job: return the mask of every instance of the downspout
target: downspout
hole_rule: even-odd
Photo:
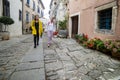
[[[117,12],[117,16],[116,21],[118,19],[119,7],[119,0],[115,0],[116,2]]]
[[[118,9],[117,11],[117,15],[118,17],[119,7],[119,0],[115,0],[117,5],[116,5]]]
[[[119,1],[117,0],[116,0],[117,4],[117,7],[119,5]]]
[[[119,0],[115,0],[116,2],[117,11],[115,12],[117,13],[116,17],[116,21],[115,26],[116,28],[117,26],[118,22],[119,9]],[[116,29],[115,27],[115,33],[116,31]],[[120,37],[119,35],[118,40]]]
[[[24,0],[22,0],[22,34],[24,34],[24,20],[23,22],[24,18],[23,15],[24,17]]]

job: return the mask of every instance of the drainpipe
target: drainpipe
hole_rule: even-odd
[[[117,17],[118,19],[119,7],[119,0],[115,0],[117,5],[116,4],[117,8]]]
[[[119,6],[119,0],[115,0],[117,5],[118,8]]]
[[[117,2],[117,7],[119,5],[119,1],[117,0],[116,0]]]
[[[22,34],[24,34],[24,20],[23,22],[24,18],[24,0],[22,0]]]

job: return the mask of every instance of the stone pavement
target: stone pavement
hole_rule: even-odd
[[[38,49],[34,49],[33,46],[33,36],[31,35],[22,35],[24,36],[15,37],[7,41],[0,41],[0,80],[45,80],[44,66],[43,53],[42,43],[42,39],[40,39],[40,45],[36,48]]]
[[[75,40],[71,39],[66,39],[54,38],[53,41],[52,45],[48,48],[47,45],[47,39],[46,34],[44,34],[43,39],[44,40],[40,39],[40,44],[35,50],[33,47],[33,40],[31,35],[23,36],[25,37],[15,38],[5,42],[0,42],[0,80],[120,80],[120,61],[115,60],[108,56],[100,52],[88,49],[85,48],[79,45]],[[43,41],[43,46],[42,44]]]
[[[32,36],[28,34],[29,35],[24,35],[10,38],[10,40],[5,40],[7,41],[3,40],[5,41],[0,41],[0,50],[6,49],[17,43],[19,43],[19,42],[24,40]]]
[[[120,80],[120,61],[115,60],[108,56],[100,52],[88,49],[85,48],[79,45],[75,40],[71,39],[66,39],[54,38],[51,46],[48,49],[46,42],[47,44],[47,37],[45,37],[44,36],[43,41],[44,54],[45,62],[46,80]]]
[[[42,43],[42,39],[40,39],[40,45],[35,49],[32,48],[23,58],[19,65],[16,67],[15,71],[12,75],[10,79],[11,80],[45,80],[45,76],[44,63],[43,50]]]
[[[32,46],[32,42],[31,37],[33,36],[29,35],[24,35],[22,36],[16,37],[9,39],[11,40],[4,41],[0,41],[0,80],[7,80],[14,71],[16,69],[14,69],[16,65],[18,65],[21,59],[30,48],[31,44]]]

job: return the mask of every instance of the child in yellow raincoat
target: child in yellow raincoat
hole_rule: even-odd
[[[39,45],[39,36],[41,36],[43,32],[42,22],[39,20],[39,16],[37,15],[36,14],[34,20],[32,20],[31,25],[32,33],[34,37],[34,48],[38,47],[36,46]]]

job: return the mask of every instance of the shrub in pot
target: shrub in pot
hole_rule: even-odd
[[[62,20],[64,21],[59,21],[59,29],[61,30],[65,30],[67,27],[66,23],[67,25],[67,20]]]
[[[67,33],[68,35],[67,30],[67,20],[62,20],[64,21],[59,21],[59,33],[58,31],[59,36],[64,38],[65,36],[67,39]]]
[[[78,38],[80,44],[84,43],[84,42],[88,41],[88,35],[82,34],[80,34]]]
[[[103,41],[100,41],[97,45],[97,50],[108,54],[110,55],[110,50],[106,49],[106,48]]]
[[[112,56],[117,57],[119,57],[120,59],[120,42],[114,41],[113,41],[112,45],[113,43],[112,52]]]
[[[86,43],[86,47],[92,49],[94,49],[94,40],[92,39],[88,40]]]
[[[111,40],[106,40],[104,43],[105,47],[110,51],[113,57],[119,57],[120,59],[120,42],[119,41]]]
[[[78,40],[79,35],[77,34],[73,37],[77,40]]]
[[[0,24],[1,22],[4,26],[4,28],[1,33],[2,39],[3,40],[9,40],[10,36],[9,30],[8,32],[7,29],[8,25],[10,25],[14,23],[13,19],[9,17],[5,16],[1,16],[3,17],[0,17]]]
[[[79,39],[80,35],[76,34],[74,37],[79,44]]]

